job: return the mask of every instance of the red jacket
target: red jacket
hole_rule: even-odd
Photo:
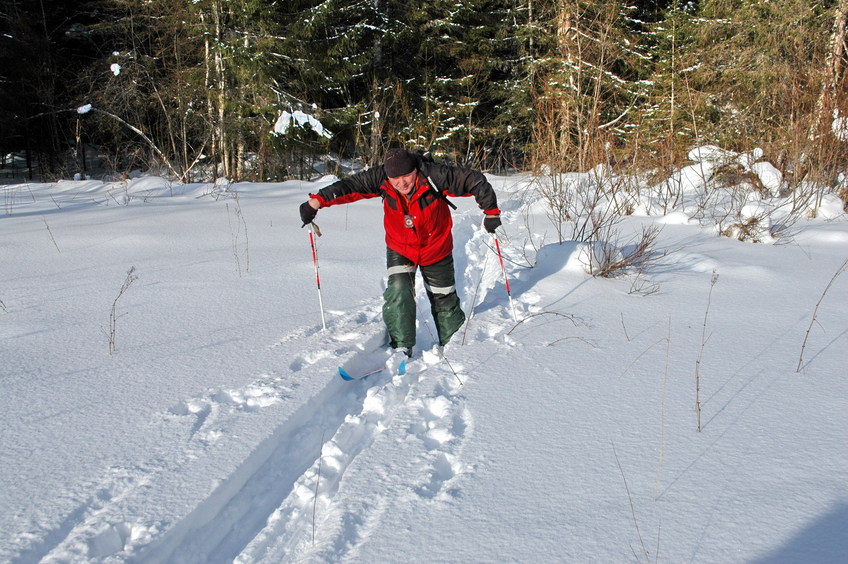
[[[420,162],[418,166],[417,187],[411,192],[408,200],[391,186],[382,166],[373,168],[334,183],[309,196],[319,200],[322,207],[348,203],[362,199],[382,197],[387,246],[418,265],[430,265],[448,256],[453,250],[451,213],[445,196],[473,196],[485,214],[498,214],[497,199],[493,189],[481,172],[433,163]],[[408,214],[412,219],[412,227],[406,227],[405,220]]]

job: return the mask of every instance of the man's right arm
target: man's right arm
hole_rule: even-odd
[[[310,195],[310,205],[314,207],[313,200],[318,204],[317,209],[329,206],[348,203],[362,199],[380,196],[380,187],[386,178],[382,165],[350,176],[333,183]]]

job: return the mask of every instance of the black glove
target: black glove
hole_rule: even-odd
[[[303,222],[302,227],[312,223],[317,214],[317,210],[312,207],[308,201],[303,203],[300,207],[300,215]]]
[[[502,225],[502,223],[499,215],[486,215],[483,224],[487,232],[491,233],[495,233],[496,229]]]

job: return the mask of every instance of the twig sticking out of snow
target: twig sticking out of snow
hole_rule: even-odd
[[[709,338],[706,332],[707,328],[707,321],[709,313],[711,301],[711,297],[713,289],[718,280],[718,274],[714,269],[711,278],[711,282],[702,330],[701,343],[699,353],[696,362],[695,372],[696,396],[695,408],[697,417],[697,431],[701,433],[701,414],[700,391],[700,370],[704,348]]]
[[[668,328],[668,335],[666,339],[666,354],[665,365],[660,406],[660,440],[655,482],[653,500],[656,501],[658,496],[660,484],[662,467],[664,457],[665,437],[665,406],[667,394],[669,368],[670,362],[670,349],[672,325],[671,324],[671,317],[669,317]]]
[[[312,523],[312,543],[315,544],[316,528],[316,520],[317,506],[319,491],[319,487],[321,474],[321,470],[323,458],[324,433],[322,433],[321,440],[321,447],[319,453],[314,499],[313,500]]]
[[[647,562],[650,562],[649,552],[645,546],[640,530],[634,507],[633,502],[625,476],[615,449],[615,446],[613,442],[612,447],[616,463],[623,479],[625,488],[629,502],[632,516],[638,537],[642,550]],[[636,556],[635,551],[634,552],[634,556]],[[639,560],[638,556],[636,559]]]
[[[817,303],[814,309],[812,318],[805,335],[802,345],[798,363],[796,369],[796,373],[800,372],[801,367],[803,363],[803,356],[807,341],[814,323],[816,322],[817,313],[820,306],[823,301],[825,296],[838,276],[842,274],[848,267],[848,260],[847,258],[837,270],[827,285]]]
[[[243,270],[249,273],[250,269],[250,261],[249,244],[247,226],[240,203],[237,192],[233,192],[235,205],[233,213],[236,219],[234,225],[233,220],[230,214],[230,205],[226,204],[229,225],[231,234],[232,250],[239,276],[242,276]],[[244,242],[241,241],[242,235],[244,236]],[[241,262],[243,257],[244,263]]]
[[[138,279],[138,275],[135,274],[136,270],[135,266],[133,266],[127,271],[127,276],[118,294],[112,304],[110,316],[109,335],[109,351],[110,355],[114,353],[116,349],[116,337],[117,319],[125,314],[117,315],[117,303],[118,301],[128,289],[134,281]]]
[[[42,217],[43,221],[53,243],[57,250],[61,253],[61,250],[58,245],[51,229],[45,218]]]

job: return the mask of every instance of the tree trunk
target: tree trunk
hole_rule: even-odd
[[[372,113],[370,137],[368,150],[369,152],[368,166],[377,166],[382,153],[381,145],[382,129],[382,118],[383,120],[381,101],[382,100],[379,82],[375,74],[372,83]]]
[[[215,104],[212,92],[214,88],[213,75],[214,63],[211,46],[208,33],[204,33],[204,84],[206,95],[206,102],[207,106],[206,111],[211,129],[210,134],[210,143],[209,152],[212,170],[211,173],[214,181],[218,173],[219,153],[219,141],[217,131],[215,126],[216,120]],[[202,25],[202,29],[207,30],[207,21],[206,14],[201,11],[200,18]]]
[[[816,106],[813,122],[809,134],[809,139],[815,139],[819,134],[828,116],[834,109],[838,98],[837,93],[844,74],[846,54],[846,35],[848,31],[848,0],[841,0],[835,10],[833,29],[828,52],[825,59],[824,78],[821,91]]]
[[[231,163],[228,137],[226,133],[225,120],[226,88],[225,66],[220,47],[216,47],[214,53],[215,69],[218,93],[217,122],[217,134],[219,141],[220,158],[222,165],[221,175],[227,178],[231,176]],[[213,5],[216,44],[221,45],[223,39],[221,5],[217,0]]]

